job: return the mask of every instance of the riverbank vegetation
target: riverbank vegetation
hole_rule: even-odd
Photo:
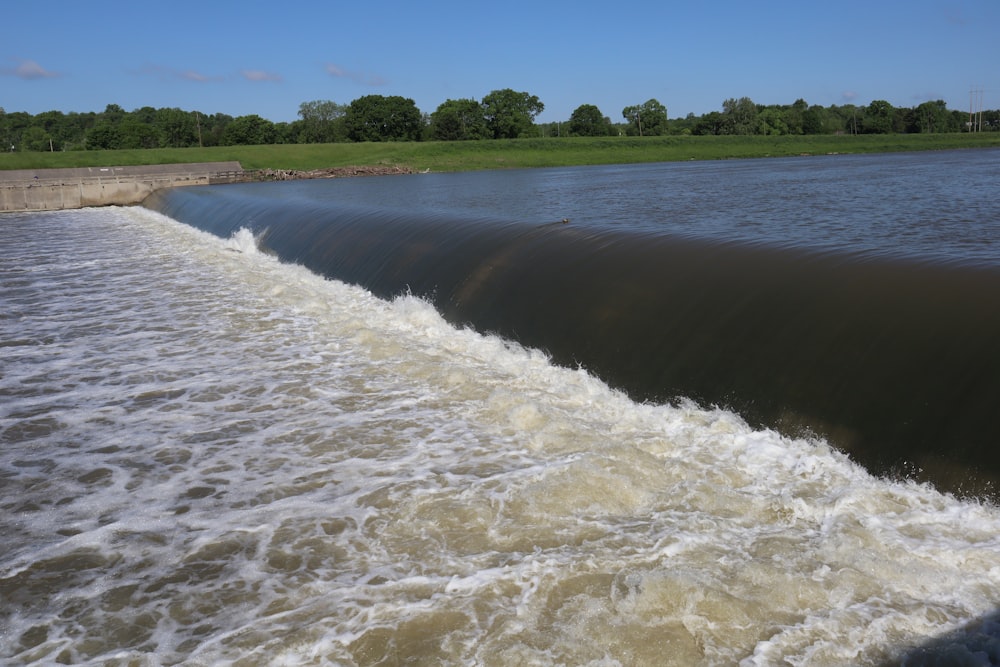
[[[221,146],[211,147],[45,152],[0,153],[0,169],[31,169],[206,162],[239,161],[245,169],[266,169],[307,170],[360,165],[398,166],[413,171],[461,171],[504,168],[518,168],[769,157],[1000,147],[1000,132],[975,133],[870,135],[738,136],[567,137],[559,140],[547,138],[465,141],[378,142]]]
[[[566,121],[536,123],[537,118],[544,110],[544,103],[531,93],[497,89],[480,99],[447,100],[431,113],[420,112],[413,100],[399,96],[367,95],[346,104],[321,99],[300,104],[296,122],[275,123],[256,115],[234,117],[179,109],[143,107],[130,112],[110,103],[103,112],[69,113],[50,111],[34,115],[0,109],[0,148],[4,153],[191,148],[253,145],[549,139],[562,140],[585,137],[633,137],[806,136],[926,134],[1000,134],[1000,110],[961,111],[948,109],[943,101],[928,101],[911,108],[896,107],[881,99],[867,105],[813,106],[800,99],[788,105],[760,105],[745,97],[724,100],[720,111],[669,119],[667,106],[654,99],[624,107],[617,123],[593,104],[581,104]]]

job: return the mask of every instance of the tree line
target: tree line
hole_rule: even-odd
[[[566,121],[535,123],[544,106],[537,96],[509,89],[494,90],[481,99],[448,99],[429,114],[420,111],[412,99],[396,96],[366,95],[344,105],[326,99],[301,103],[296,121],[274,123],[257,115],[233,116],[169,108],[143,107],[129,112],[112,103],[102,112],[68,113],[49,111],[34,115],[0,109],[0,148],[12,151],[39,151],[164,148],[233,145],[383,141],[449,141],[539,137],[606,136],[847,134],[1000,131],[1000,110],[982,111],[976,114],[948,109],[944,101],[929,101],[912,108],[896,107],[881,99],[864,106],[849,105],[823,107],[798,100],[789,105],[758,105],[747,97],[726,99],[719,111],[668,120],[667,108],[656,99],[625,107],[616,123],[595,105],[581,104]]]

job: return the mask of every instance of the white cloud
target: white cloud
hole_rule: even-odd
[[[61,74],[47,70],[35,61],[31,60],[27,60],[17,59],[18,65],[12,68],[4,68],[0,69],[0,74],[17,77],[26,80],[32,80],[57,77]]]
[[[384,78],[376,74],[347,70],[333,63],[327,63],[324,70],[333,77],[341,78],[345,78],[359,84],[371,86],[384,86],[387,82]]]
[[[224,80],[224,77],[206,75],[200,72],[193,70],[187,70],[181,71],[158,65],[147,64],[133,73],[145,76],[155,76],[162,80],[179,79],[198,83],[217,82]]]
[[[192,70],[185,71],[176,73],[176,76],[189,81],[202,82],[208,82],[214,80],[211,77]]]
[[[243,70],[241,73],[244,78],[250,81],[259,82],[257,81],[274,82],[283,82],[283,77],[279,74],[258,70]]]

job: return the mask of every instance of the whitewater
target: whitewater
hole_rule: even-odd
[[[997,664],[1000,660],[1000,511],[989,502],[955,497],[915,481],[875,477],[821,438],[796,438],[749,425],[735,413],[684,403],[636,402],[581,369],[556,366],[544,352],[448,323],[424,300],[405,293],[387,300],[260,252],[249,231],[222,240],[141,207],[3,216],[0,248],[0,659],[12,664],[190,665],[398,665],[766,665]]]

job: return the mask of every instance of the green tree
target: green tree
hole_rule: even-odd
[[[141,116],[127,115],[118,126],[119,148],[128,149],[145,149],[158,147],[160,143],[158,134],[155,127],[151,124],[143,121]]]
[[[274,143],[276,136],[274,124],[258,115],[252,114],[235,118],[224,130],[222,140],[223,145],[264,145]]]
[[[422,123],[422,115],[412,99],[399,96],[368,95],[352,101],[347,109],[345,120],[348,136],[353,141],[372,141],[417,140],[421,139]]]
[[[85,145],[88,150],[115,150],[122,148],[122,141],[119,128],[121,123],[127,114],[118,104],[108,104],[103,112],[97,115],[95,123],[86,134]]]
[[[533,129],[534,120],[544,109],[544,105],[538,97],[525,92],[518,92],[508,88],[500,90],[494,90],[483,98],[482,105],[487,126],[495,139],[508,138],[515,138],[526,135]]]
[[[649,100],[642,104],[625,107],[621,113],[629,124],[627,134],[645,136],[667,135],[667,108],[654,98]]]
[[[29,118],[27,123],[20,133],[20,141],[23,150],[40,151],[63,150],[65,142],[73,137],[72,125],[67,121],[67,116],[60,111],[46,111]]]
[[[196,112],[196,121],[203,146],[215,146],[224,145],[224,137],[226,128],[236,119],[226,114],[216,114],[204,115]]]
[[[822,107],[818,105],[813,105],[802,112],[802,130],[804,134],[812,135],[825,133],[825,122],[827,114],[826,110]]]
[[[692,134],[694,128],[698,121],[698,117],[689,112],[684,118],[677,118],[670,120],[670,134],[687,136]]]
[[[295,121],[291,123],[285,122],[275,123],[275,143],[280,144],[295,144],[302,143],[301,138],[301,121]]]
[[[348,107],[329,100],[316,100],[300,103],[298,114],[302,121],[298,140],[302,143],[330,143],[343,140],[346,136],[346,129],[344,125],[344,120]]]
[[[45,151],[54,150],[61,150],[65,139],[68,133],[68,128],[65,114],[60,111],[54,110],[40,113],[35,116],[33,120],[33,125],[43,130],[45,135],[44,145],[34,150],[41,150]]]
[[[193,114],[177,108],[163,108],[155,111],[151,122],[157,129],[161,147],[191,147],[199,145],[198,132],[199,119]]]
[[[584,104],[573,111],[569,120],[568,129],[571,136],[606,136],[612,133],[612,125],[610,119],[604,116],[596,105]]]
[[[135,122],[149,124],[153,124],[156,118],[157,110],[149,105],[126,113],[122,120],[130,119]]]
[[[780,107],[774,106],[769,106],[759,111],[758,117],[760,132],[767,135],[783,135],[790,134],[789,128],[786,122],[786,116],[784,112]]]
[[[668,130],[668,112],[667,107],[654,98],[644,103],[644,122],[646,129],[646,134],[654,136],[666,135]]]
[[[914,127],[911,131],[922,132],[950,132],[956,129],[952,127],[951,116],[943,99],[934,101],[928,101],[918,105],[914,111]]]
[[[35,125],[28,128],[22,133],[21,138],[22,150],[29,151],[49,151],[51,138],[49,134],[40,126]]]
[[[791,106],[784,109],[783,119],[787,128],[788,134],[799,135],[804,134],[805,113],[808,111],[808,105],[804,99],[798,98]]]
[[[10,114],[0,113],[0,144],[3,150],[9,151],[11,145],[17,145],[23,150],[41,151],[62,150],[79,147],[82,143],[82,137],[93,121],[94,114],[65,113],[56,110],[42,112],[34,116],[18,112]]]
[[[58,137],[61,142],[64,150],[83,150],[85,147],[85,137],[87,132],[94,124],[96,120],[96,114],[92,112],[81,113],[71,112],[66,115],[62,130]]]
[[[25,112],[8,112],[6,116],[6,120],[8,135],[8,139],[15,148],[15,150],[25,150],[21,145],[21,139],[23,134],[33,123],[33,117]],[[9,150],[9,146],[5,147]]]
[[[724,119],[723,115],[717,111],[712,111],[700,117],[693,125],[691,130],[693,135],[718,135],[723,133]]]
[[[743,97],[738,99],[732,98],[723,101],[723,114],[724,120],[721,134],[738,135],[749,135],[760,134],[762,130],[757,107],[749,97]]]
[[[480,103],[473,99],[463,99],[453,100],[449,99],[444,102],[430,115],[429,124],[431,138],[444,141],[457,140],[474,140],[490,138],[491,133],[487,125],[484,109]]]
[[[11,136],[10,121],[8,116],[4,108],[0,106],[0,152],[4,152],[13,151],[13,144]]]
[[[852,104],[839,106],[831,105],[826,111],[826,122],[825,124],[827,131],[840,132],[847,134],[857,134],[861,133],[864,114],[864,110]]]
[[[884,100],[873,100],[864,110],[864,115],[862,123],[863,132],[868,133],[876,133],[881,134],[893,132],[895,115],[895,108],[888,102]]]
[[[127,112],[117,104],[108,104],[101,116],[102,119],[114,124],[120,122],[125,116]]]
[[[107,120],[103,119],[97,122],[88,132],[85,139],[85,145],[88,150],[115,150],[121,148],[121,142],[118,129],[115,124]]]

